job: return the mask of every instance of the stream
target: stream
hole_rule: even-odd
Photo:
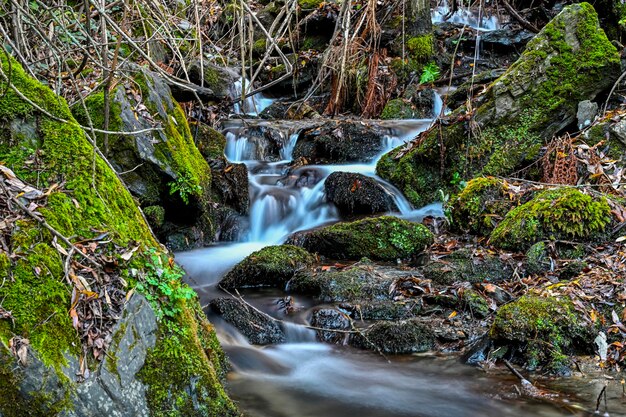
[[[542,385],[559,391],[563,398],[558,404],[521,399],[515,395],[518,380],[506,371],[485,371],[460,363],[457,356],[409,355],[384,358],[377,354],[345,346],[324,344],[316,340],[315,332],[305,327],[311,310],[317,305],[313,299],[296,297],[297,312],[285,315],[275,302],[286,294],[279,290],[255,289],[240,292],[246,300],[260,310],[281,320],[287,339],[284,344],[261,347],[251,345],[239,332],[211,312],[207,313],[232,364],[227,385],[231,396],[248,417],[323,417],[478,416],[552,416],[591,415],[598,394],[604,385],[604,380],[574,378],[542,381]],[[342,165],[307,165],[290,170],[293,152],[301,130],[311,123],[277,120],[267,121],[245,117],[259,113],[274,101],[258,94],[235,106],[234,111],[239,117],[224,122],[222,128],[227,140],[225,155],[230,162],[246,164],[249,175],[250,207],[247,233],[234,243],[219,242],[211,247],[176,254],[176,260],[187,270],[187,280],[198,293],[203,305],[215,298],[226,296],[216,286],[223,275],[249,254],[266,246],[280,244],[293,232],[309,229],[341,220],[335,207],[325,201],[324,181],[333,171],[356,172],[375,178],[393,198],[399,211],[390,214],[413,221],[420,221],[426,216],[443,216],[440,203],[416,209],[392,186],[375,175],[376,162],[385,153],[411,139],[431,125],[433,119],[415,120],[371,121],[387,132],[381,139],[381,152],[371,160]],[[464,23],[481,30],[494,30],[500,26],[494,16],[479,16],[462,8],[451,17],[450,21]],[[271,127],[279,132],[281,145],[278,157],[268,155],[266,143],[253,131]],[[625,416],[620,384],[613,384],[607,391],[612,416]],[[440,22],[449,9],[445,1],[433,14],[433,22]],[[435,100],[432,115],[440,115],[442,103],[439,97]],[[242,81],[235,86],[235,96],[241,93]],[[294,180],[303,176],[309,179],[303,182]]]

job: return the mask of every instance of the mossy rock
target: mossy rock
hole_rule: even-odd
[[[269,246],[253,253],[240,262],[230,271],[226,275],[219,284],[220,287],[229,290],[246,287],[255,287],[268,286],[280,288],[284,288],[286,282],[298,271],[312,265],[315,259],[312,255],[303,249],[292,245],[281,245],[279,246]]]
[[[416,256],[433,243],[434,239],[433,235],[425,226],[389,216],[374,217],[352,222],[344,222],[314,230],[296,233],[288,239],[288,243],[303,247],[308,250],[333,259],[359,259],[364,256],[374,260],[381,260],[394,261],[398,259],[405,259]]]
[[[411,57],[418,62],[424,63],[430,59],[434,52],[434,37],[431,33],[412,37],[406,40],[406,47]]]
[[[206,159],[211,160],[223,157],[226,145],[226,139],[224,135],[206,124],[199,122],[190,128],[195,138],[196,146],[202,156]]]
[[[395,280],[403,275],[382,267],[377,267],[368,260],[357,263],[351,267],[342,270],[310,271],[300,271],[289,281],[287,289],[292,293],[311,295],[325,302],[344,302],[359,303],[377,301],[390,301],[389,289]]]
[[[507,191],[508,185],[505,181],[491,177],[480,177],[470,180],[465,187],[459,194],[454,197],[450,203],[452,218],[454,227],[464,231],[479,235],[489,235],[493,229],[512,207],[515,203],[511,198]]]
[[[474,254],[472,249],[459,249],[447,256],[429,263],[423,267],[421,271],[427,279],[431,279],[434,283],[442,285],[449,285],[456,282],[468,282],[473,283],[486,282],[498,282],[510,279],[513,275],[514,271],[514,267],[501,259],[497,256],[487,253]]]
[[[530,201],[510,211],[491,234],[490,241],[493,245],[507,249],[518,250],[525,250],[538,241],[547,240],[573,240],[586,241],[598,239],[608,234],[607,226],[611,224],[611,209],[605,197],[592,197],[574,188],[565,187],[544,191],[538,194]]]
[[[374,350],[389,354],[401,354],[425,352],[434,348],[435,344],[435,338],[434,334],[427,325],[416,320],[407,320],[405,321],[381,321],[377,322],[366,330],[363,335],[359,334],[354,335],[350,340],[350,344],[356,347],[365,349]]]
[[[418,117],[418,112],[412,104],[408,101],[401,98],[397,98],[389,101],[385,106],[380,116],[380,118],[384,120],[391,119],[414,119]]]
[[[298,0],[298,4],[301,9],[306,10],[313,10],[319,7],[325,1],[321,0]]]
[[[521,57],[487,89],[482,103],[472,114],[472,121],[468,123],[464,108],[456,110],[450,117],[452,123],[434,127],[421,135],[415,146],[407,151],[405,145],[390,152],[378,161],[377,174],[396,185],[414,205],[425,205],[439,198],[439,190],[450,192],[455,184],[455,178],[468,179],[481,175],[504,176],[530,166],[538,158],[541,147],[559,131],[574,122],[579,101],[593,100],[597,94],[613,85],[620,73],[619,54],[599,27],[597,14],[589,3],[580,3],[566,7],[530,41]],[[527,169],[527,175],[531,177],[541,175],[537,170]]]
[[[109,166],[94,150],[84,131],[74,118],[64,99],[57,96],[47,87],[28,76],[15,60],[4,55],[0,59],[4,72],[11,75],[11,83],[44,112],[24,100],[8,87],[0,99],[0,122],[8,128],[0,139],[0,160],[4,160],[13,146],[24,146],[38,153],[39,165],[37,171],[28,169],[29,152],[23,152],[20,160],[14,152],[11,161],[22,169],[20,177],[46,190],[53,184],[62,184],[62,190],[50,194],[38,213],[56,231],[75,240],[90,240],[105,231],[116,248],[139,244],[139,249],[131,261],[132,267],[119,271],[131,288],[150,270],[154,286],[179,287],[182,274],[166,279],[155,273],[154,265],[148,266],[148,250],[161,251],[130,194]],[[85,415],[96,415],[101,404],[107,404],[108,411],[129,410],[115,402],[145,401],[145,398],[113,398],[109,391],[103,390],[102,402],[80,397],[83,392],[78,390],[79,358],[82,354],[81,343],[70,316],[72,287],[66,284],[64,266],[65,260],[52,242],[53,234],[33,220],[19,220],[12,226],[9,250],[16,256],[0,255],[0,297],[3,307],[12,313],[14,320],[0,320],[0,414],[7,416],[42,415],[57,415],[77,406],[86,407]],[[157,298],[149,291],[138,287],[135,293],[144,293],[153,300],[152,309],[173,308],[179,313],[160,319],[157,344],[148,356],[141,372],[152,376],[147,391],[149,413],[154,416],[234,416],[238,413],[220,383],[225,361],[213,329],[206,320],[192,290],[187,289],[184,300],[161,296]],[[37,373],[21,374],[12,357],[6,362],[8,342],[14,335],[29,339],[29,364],[37,364]],[[103,369],[86,354],[85,358],[93,376],[80,388],[99,385]],[[34,375],[41,385],[29,383],[27,377]],[[18,128],[23,124],[34,125],[34,129]],[[134,379],[128,385],[141,386]],[[116,356],[112,348],[107,355]],[[131,275],[131,268],[139,275]]]
[[[509,344],[521,349],[522,358],[528,368],[533,369],[544,365],[555,371],[560,371],[567,363],[567,355],[576,353],[581,354],[591,353],[590,349],[593,344],[593,338],[591,330],[582,325],[583,321],[576,315],[574,307],[569,299],[561,299],[531,295],[526,295],[499,309],[490,331],[490,337],[500,344]]]

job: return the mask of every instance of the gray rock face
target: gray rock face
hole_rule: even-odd
[[[108,416],[115,417],[149,417],[149,409],[146,397],[146,386],[135,377],[144,364],[148,349],[155,345],[157,325],[156,318],[151,307],[143,296],[135,294],[126,305],[122,317],[113,332],[113,339],[103,363],[81,383],[76,380],[80,369],[78,359],[72,356],[67,357],[68,366],[63,368],[61,375],[56,369],[45,366],[35,352],[29,348],[26,365],[22,366],[11,356],[7,356],[0,349],[0,363],[13,362],[11,379],[18,382],[19,396],[35,401],[28,406],[41,407],[42,412],[49,412],[54,409],[61,410],[59,416],[74,417]],[[9,411],[19,414],[22,406],[17,399],[16,408]]]
[[[143,296],[134,295],[126,306],[122,318],[113,333],[113,339],[106,358],[101,366],[98,374],[93,376],[77,386],[76,396],[73,402],[73,409],[65,414],[69,417],[86,417],[96,415],[104,415],[114,417],[130,417],[149,416],[149,410],[146,398],[146,386],[136,378],[137,374],[143,366],[148,350],[155,346],[157,325],[153,310]]]
[[[228,298],[219,298],[211,301],[210,305],[211,309],[218,314],[228,323],[232,325],[236,328],[253,344],[262,345],[280,343],[285,342],[285,334],[277,323],[266,316],[251,308],[239,300]]]
[[[610,127],[610,130],[622,143],[626,144],[626,119],[621,120]]]
[[[322,341],[328,343],[342,343],[346,337],[346,333],[330,331],[332,330],[348,330],[350,327],[350,321],[347,316],[338,310],[333,308],[321,308],[314,311],[311,318],[311,325],[318,328],[329,329],[329,331],[316,330],[318,338]]]
[[[393,211],[398,209],[390,193],[386,191],[382,185],[372,178],[361,174],[341,172],[334,172],[325,180],[325,187],[326,197],[328,201],[334,203],[342,214],[346,215],[365,214],[372,214]]]
[[[594,120],[598,112],[598,104],[589,100],[584,100],[579,103],[576,118],[577,116],[577,124],[579,129],[582,129],[590,125]]]

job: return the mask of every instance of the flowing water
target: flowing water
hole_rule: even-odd
[[[328,345],[317,342],[313,331],[304,326],[315,304],[313,300],[298,297],[295,302],[299,312],[286,316],[275,302],[286,294],[277,290],[259,290],[242,292],[246,300],[268,314],[281,319],[287,343],[262,348],[252,345],[231,326],[208,313],[233,366],[228,383],[229,391],[246,415],[254,417],[304,417],[499,416],[552,416],[591,415],[584,411],[595,408],[595,399],[605,381],[588,381],[552,382],[564,396],[561,405],[511,399],[517,379],[508,374],[492,374],[461,364],[453,357],[415,355],[392,357],[390,362],[374,353],[356,350],[345,346]],[[335,207],[324,200],[324,181],[333,171],[356,172],[376,178],[393,198],[399,210],[394,215],[416,221],[428,215],[437,216],[443,214],[440,203],[416,209],[392,186],[375,175],[376,161],[385,153],[411,139],[430,125],[433,120],[376,121],[386,133],[381,138],[381,154],[367,161],[343,165],[314,165],[290,169],[292,154],[301,130],[311,125],[307,122],[250,120],[227,121],[222,128],[227,139],[226,156],[231,162],[243,163],[248,167],[250,199],[249,230],[239,243],[219,243],[212,247],[177,254],[176,259],[186,269],[189,281],[197,291],[203,304],[218,296],[226,296],[215,287],[223,275],[247,255],[266,246],[283,243],[290,233],[341,220]],[[468,9],[461,9],[449,19],[483,30],[495,30],[499,24],[495,17],[480,17]],[[274,101],[258,94],[235,105],[234,114],[255,116]],[[608,391],[612,416],[626,415],[617,410],[624,402],[619,384],[614,384]],[[433,12],[433,22],[442,21],[448,10],[446,2]],[[278,150],[259,131],[272,129]],[[434,102],[433,117],[443,113],[441,98]],[[234,87],[233,96],[241,95],[244,83],[240,80]]]

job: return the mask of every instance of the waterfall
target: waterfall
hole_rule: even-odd
[[[235,114],[244,115],[258,115],[266,108],[272,104],[275,100],[267,97],[261,93],[256,93],[255,95],[247,96],[243,102],[239,101],[234,103],[233,108]],[[240,100],[245,85],[246,93],[253,90],[251,83],[247,79],[241,78],[233,84],[231,95],[234,100]]]

